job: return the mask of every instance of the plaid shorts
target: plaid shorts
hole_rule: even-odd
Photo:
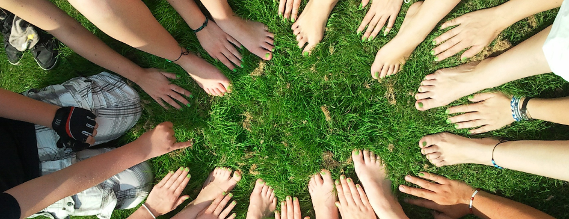
[[[62,84],[49,86],[40,90],[30,90],[21,94],[31,98],[59,106],[72,106],[84,108],[90,110],[97,116],[96,120],[99,125],[95,139],[96,145],[116,139],[122,135],[136,124],[141,114],[140,100],[138,94],[119,77],[109,73],[104,72],[93,76],[74,78]],[[95,186],[75,195],[67,197],[51,205],[32,217],[42,215],[52,218],[67,218],[71,216],[79,216],[96,215],[100,218],[110,218],[114,209],[126,209],[135,207],[147,197],[153,178],[149,165],[144,162],[126,170]],[[52,129],[36,124],[36,136],[42,175],[45,175],[60,170],[80,161],[111,150],[106,148],[100,149],[89,149],[75,153],[68,149],[57,148],[56,143],[59,138],[58,134]]]

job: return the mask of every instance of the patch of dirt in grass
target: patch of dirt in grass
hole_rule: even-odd
[[[330,45],[329,49],[329,53],[332,55],[333,54],[335,50],[334,45]]]
[[[265,61],[260,61],[259,64],[259,66],[253,70],[250,74],[252,76],[259,76],[263,75],[264,71],[265,63]]]
[[[245,112],[245,113],[241,115],[245,116],[245,120],[244,120],[242,125],[244,129],[245,129],[250,132],[251,130],[251,122],[253,118],[251,114],[249,112]]]
[[[325,116],[326,121],[330,122],[332,120],[330,114],[330,113],[327,106],[326,105],[322,105],[324,106],[321,106],[321,110],[322,110]]]
[[[470,61],[480,61],[485,59],[491,56],[493,57],[499,55],[503,53],[512,47],[512,45],[507,39],[503,39],[502,36],[498,36],[493,46],[489,46],[484,48],[481,52],[469,60]]]
[[[334,154],[332,152],[328,151],[327,151],[322,154],[322,158],[323,166],[325,169],[329,169],[329,170],[340,166],[340,163],[337,161],[333,159]]]
[[[393,85],[395,84],[391,83],[387,83],[386,86],[386,91],[384,95],[388,100],[389,104],[394,105],[396,104],[395,91]]]
[[[426,171],[427,170],[431,167],[427,164],[424,164],[423,167]]]
[[[538,24],[536,23],[538,23],[536,18],[535,15],[531,15],[533,16],[530,16],[526,19],[528,19],[528,22],[531,27],[532,28],[536,28]]]
[[[388,150],[391,152],[393,152],[394,148],[394,145],[393,144],[389,144],[388,146]]]
[[[259,171],[255,170],[258,168],[257,164],[252,164],[249,170],[249,173],[253,175],[257,175],[260,174]]]

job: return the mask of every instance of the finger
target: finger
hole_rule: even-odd
[[[187,185],[191,177],[191,175],[187,173],[184,175],[179,176],[184,178],[182,180],[178,185],[175,189],[174,194],[176,196],[182,195],[181,194]]]
[[[153,99],[161,106],[165,109],[168,109],[161,99],[159,98],[155,98],[157,97],[152,96],[152,100]]]
[[[457,115],[458,116],[450,117],[451,118],[447,119],[447,123],[463,123],[469,121],[481,120],[481,114],[478,112],[468,112],[468,113]]]
[[[375,26],[374,30],[372,31],[371,36],[372,39],[376,37],[378,33],[382,30],[388,18],[387,16],[383,16],[378,22]]]
[[[225,54],[221,53],[218,57],[219,61],[220,61],[227,67],[231,70],[233,71],[235,68],[235,67],[229,60],[226,56]]]
[[[495,130],[499,128],[488,125],[484,125],[484,126],[469,131],[470,134],[478,134],[487,132]]]
[[[447,31],[438,37],[437,37],[432,41],[434,41],[434,45],[438,45],[434,50],[436,55],[446,50],[454,45],[459,42],[458,38],[454,37],[459,34],[461,30],[458,26],[457,28],[452,29]],[[452,41],[449,39],[454,39],[454,41],[450,42]]]
[[[287,219],[294,219],[294,208],[292,200],[293,199],[289,196],[286,197],[287,213]]]
[[[161,73],[161,74],[168,78],[173,79],[177,79],[177,75],[172,73],[162,72]]]
[[[455,124],[455,128],[458,129],[462,129],[478,127],[489,124],[484,120],[473,120],[464,122],[457,123]]]
[[[430,180],[438,183],[442,185],[444,184],[448,184],[450,181],[449,179],[435,174],[423,172],[422,172],[418,175],[422,178]]]
[[[284,17],[286,18],[290,18],[290,13],[291,15],[292,8],[294,1],[292,0],[287,0],[285,10]]]
[[[447,109],[449,114],[463,113],[476,112],[479,110],[478,104],[476,103],[474,104],[468,104],[457,106],[451,107]]]
[[[172,106],[177,109],[181,109],[181,106],[170,97],[168,96],[164,96],[166,97],[162,97],[162,101],[163,100]]]
[[[241,55],[235,47],[229,43],[227,43],[226,48],[233,56],[239,60],[239,63],[233,62],[239,66],[241,66],[242,55],[241,57]]]
[[[464,61],[469,58],[474,56],[480,52],[484,49],[484,46],[483,46],[475,45],[477,46],[473,46],[462,54],[461,56],[461,60]]]
[[[447,50],[437,56],[439,61],[441,61],[448,58],[449,57],[453,56],[458,53],[464,49],[469,47],[468,43],[462,41],[457,44],[453,46]]]
[[[225,197],[225,195],[223,194],[219,194],[221,195],[218,195],[206,210],[205,212],[209,213],[213,213],[219,204]]]
[[[236,57],[229,51],[225,51],[223,54],[224,56],[236,66],[241,66],[241,61]]]
[[[220,215],[220,214],[223,210],[227,204],[231,199],[233,197],[232,193],[228,193],[222,200],[216,208],[213,213],[215,214],[213,215]],[[229,205],[228,208],[230,207]]]
[[[425,189],[415,188],[402,185],[400,185],[399,188],[400,191],[407,194],[422,198],[430,200],[433,200],[436,195],[437,194],[433,192]]]
[[[358,34],[362,32],[365,28],[370,23],[373,18],[375,14],[375,12],[371,10],[370,9],[362,21],[360,25],[357,30],[357,32]]]
[[[188,199],[189,199],[189,195],[185,195],[180,197],[179,198],[175,204],[175,207],[173,208],[176,208],[180,205],[185,201]]]
[[[192,93],[187,90],[182,88],[174,84],[170,84],[170,89],[178,93],[183,95],[190,96],[191,94]],[[181,100],[180,102],[182,102]]]
[[[367,196],[365,192],[362,187],[358,184],[356,184],[357,193],[358,192],[360,197],[363,204],[363,205],[367,206],[371,206],[371,205]]]
[[[280,0],[280,2],[278,12],[279,15],[282,16],[285,10],[285,5],[287,1],[288,0]]]
[[[390,31],[393,27],[396,20],[398,14],[396,13],[394,14],[392,14],[389,18],[387,26],[384,32],[384,36],[386,36]]]
[[[166,182],[163,187],[167,189],[168,189],[175,183],[179,176],[183,174],[184,170],[184,167],[180,167],[177,171],[174,172],[170,178]]]
[[[85,143],[89,144],[91,146],[95,144],[95,140],[94,137],[90,136],[85,140]]]
[[[184,105],[186,105],[190,102],[188,100],[183,97],[183,96],[176,92],[169,92],[168,95],[169,96],[174,99],[180,102]]]
[[[367,27],[366,31],[363,36],[365,38],[363,39],[370,37],[371,34],[374,29],[382,17],[376,14],[369,24],[368,25],[368,29]]]
[[[232,201],[219,215],[219,218],[226,218],[231,212],[236,205],[236,201]]]
[[[154,186],[156,188],[163,187],[169,179],[174,173],[173,171],[170,171],[159,183]]]
[[[301,213],[300,208],[299,201],[297,197],[294,197],[293,199],[294,215],[294,219],[301,219]]]
[[[300,6],[301,0],[294,0],[292,11],[292,12],[291,18],[292,22],[295,22],[298,17],[298,10]]]
[[[432,192],[437,192],[438,190],[438,186],[440,186],[436,184],[419,178],[408,175],[405,178],[405,180],[418,186],[427,190],[434,191]]]
[[[173,150],[175,150],[185,148],[190,146],[193,145],[193,140],[189,140],[191,141],[182,142],[174,143],[172,151]]]
[[[444,29],[449,27],[459,25],[461,24],[463,20],[462,16],[459,17],[446,22],[441,25],[440,29]]]
[[[405,199],[405,202],[422,207],[431,209],[439,211],[442,210],[442,206],[441,206],[430,200],[422,199]]]

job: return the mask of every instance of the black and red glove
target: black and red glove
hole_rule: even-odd
[[[73,148],[80,145],[81,149],[86,146],[84,144],[90,145],[85,143],[88,137],[93,135],[94,130],[96,123],[95,118],[97,117],[90,111],[82,108],[74,107],[62,107],[57,110],[54,118],[52,123],[52,127],[60,137],[60,139],[57,144],[58,147],[69,147]]]

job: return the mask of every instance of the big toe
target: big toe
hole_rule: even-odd
[[[324,169],[322,170],[321,170],[320,174],[323,180],[324,184],[328,184],[333,185],[333,180],[331,176],[331,174],[328,170]]]
[[[239,182],[242,178],[241,172],[239,171],[234,171],[232,179],[235,183]]]
[[[260,194],[261,193],[264,186],[265,186],[265,182],[261,179],[257,179],[253,192],[253,193],[258,194]]]

